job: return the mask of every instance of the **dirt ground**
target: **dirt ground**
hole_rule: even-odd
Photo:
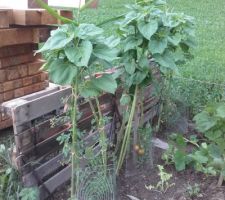
[[[207,177],[203,174],[194,172],[191,168],[182,172],[176,172],[173,166],[165,166],[165,171],[173,175],[169,183],[174,185],[169,188],[165,193],[159,191],[147,190],[145,186],[153,185],[154,187],[158,183],[159,179],[158,173],[157,164],[164,164],[160,158],[160,154],[158,150],[155,156],[154,164],[153,168],[147,167],[141,169],[131,170],[134,171],[130,173],[130,176],[123,174],[118,178],[118,191],[119,195],[118,200],[130,200],[126,195],[131,195],[141,200],[225,200],[225,187],[216,188],[217,181],[215,177]],[[188,184],[193,186],[195,183],[199,184],[200,190],[198,197],[196,196],[191,198],[188,194],[187,189]],[[127,171],[126,174],[129,174]]]

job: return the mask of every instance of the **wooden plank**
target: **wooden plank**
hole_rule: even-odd
[[[14,107],[12,111],[13,112],[12,116],[14,125],[17,126],[29,121],[33,120],[37,118],[54,110],[56,110],[64,106],[63,100],[71,94],[71,88],[64,88],[60,90],[55,92],[48,92],[50,93],[43,96],[33,100],[27,101],[26,102],[23,98],[24,102],[19,105]],[[3,106],[7,107],[7,105],[3,103]]]
[[[70,165],[68,166],[52,177],[42,185],[39,188],[40,196],[40,200],[42,200],[46,199],[49,195],[45,188],[49,188],[48,189],[51,194],[59,187],[65,183],[70,180],[71,176],[71,167]]]
[[[42,165],[34,170],[35,172],[31,172],[23,176],[23,181],[27,187],[38,185],[38,181],[34,175],[38,176],[40,180],[42,180],[46,177],[53,173],[61,167],[63,167],[62,164],[63,158],[63,154],[61,153],[54,158]],[[84,141],[84,145],[88,147],[94,146],[98,141],[99,137],[99,132],[98,130],[93,133],[91,133],[83,139]],[[110,129],[112,125],[112,123],[110,123],[105,126],[105,130],[108,137],[109,137],[110,131]],[[34,174],[35,173],[35,175]]]
[[[37,186],[39,184],[37,178],[36,180],[36,176],[41,180],[42,180],[50,174],[54,173],[54,171],[56,171],[61,167],[62,167],[63,154],[61,153],[55,157],[42,165],[35,169],[34,172],[31,172],[23,176],[22,179],[23,182],[26,187],[30,187]],[[35,172],[35,176],[34,174]]]
[[[51,194],[58,188],[68,181],[70,180],[71,176],[71,166],[69,165],[58,173],[49,179],[43,184],[39,186],[40,195],[40,199],[42,200],[46,199],[49,195],[45,188],[49,189],[48,190]],[[82,159],[79,161],[80,166],[84,168],[87,164],[87,160],[86,159]],[[99,144],[98,147],[97,145],[93,150],[94,155],[95,155],[99,154],[100,148]]]

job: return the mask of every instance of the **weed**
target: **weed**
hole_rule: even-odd
[[[157,165],[159,172],[158,174],[160,178],[160,180],[157,184],[156,186],[151,185],[147,186],[146,187],[145,185],[146,189],[150,190],[154,190],[159,191],[164,193],[171,187],[175,185],[174,183],[169,183],[170,179],[172,178],[172,174],[166,172],[163,166],[159,165]]]

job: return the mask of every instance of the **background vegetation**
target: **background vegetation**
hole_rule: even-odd
[[[224,43],[225,37],[225,0],[217,0],[213,1],[209,0],[168,0],[170,8],[176,11],[183,12],[188,15],[195,17],[196,23],[196,36],[198,45],[192,54],[196,56],[186,64],[180,67],[180,76],[183,78],[174,78],[173,83],[173,92],[172,96],[181,101],[187,106],[191,108],[192,114],[196,114],[199,111],[209,102],[220,100],[224,96],[225,80],[225,55],[224,57],[225,47]],[[100,23],[106,19],[124,13],[125,9],[124,4],[131,3],[135,0],[100,0],[100,7],[96,10],[89,9],[82,13],[82,20],[96,23]],[[113,32],[110,24],[106,29],[108,34]],[[201,81],[194,81],[191,79],[199,80]]]

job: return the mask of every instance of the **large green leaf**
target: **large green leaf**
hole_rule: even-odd
[[[94,48],[93,53],[97,58],[105,60],[109,62],[110,62],[116,59],[117,58],[118,50],[116,48],[112,48],[112,49],[105,45],[101,44],[102,45],[98,45]]]
[[[202,111],[202,112],[198,114],[194,117],[194,121],[196,122],[196,126],[199,131],[203,132],[207,131],[213,127],[217,124],[217,119],[212,116],[210,116],[208,112],[204,111]]]
[[[167,51],[165,51],[164,54],[160,55],[162,54],[154,54],[153,56],[156,62],[163,67],[168,68],[172,70],[176,71],[177,67],[174,61],[172,54]]]
[[[174,45],[175,46],[176,46],[180,43],[182,38],[180,33],[175,33],[177,34],[168,37],[168,41]]]
[[[89,41],[84,40],[84,42],[83,40],[80,47],[82,54],[82,56],[80,62],[77,63],[78,66],[88,66],[88,63],[90,59],[93,49],[92,43]]]
[[[94,86],[98,89],[102,91],[107,92],[114,94],[117,88],[117,84],[116,80],[113,79],[111,75],[104,74],[104,75],[98,78],[93,78],[91,81]]]
[[[128,58],[124,60],[124,66],[127,73],[132,74],[135,72],[136,67],[136,63],[135,63],[134,59],[128,57]]]
[[[161,54],[163,53],[167,46],[167,40],[168,39],[164,38],[157,39],[154,38],[150,40],[149,43],[148,47],[151,53],[154,54],[158,53]]]
[[[225,119],[225,103],[222,103],[221,105],[220,103],[216,109],[216,115],[221,118]]]
[[[65,85],[73,83],[75,76],[76,78],[77,72],[77,67],[70,63],[66,63],[62,60],[59,60],[59,59],[50,63],[50,65],[48,68],[50,78],[54,83],[58,84]]]
[[[142,21],[138,23],[138,28],[141,33],[146,39],[150,40],[151,36],[156,33],[156,32],[158,28],[158,24],[157,20],[152,20],[149,22]]]
[[[74,34],[69,35],[65,32],[60,30],[59,28],[58,30],[56,30],[43,46],[40,50],[36,51],[38,52],[36,53],[52,50],[50,51],[63,48],[69,43],[73,40],[74,36]]]
[[[177,171],[181,171],[185,169],[186,167],[186,157],[185,153],[184,153],[181,151],[177,150],[174,155],[175,166]]]
[[[92,53],[93,47],[91,42],[89,41],[83,40],[79,46],[74,46],[65,48],[65,53],[69,61],[73,63],[77,66],[81,66],[80,67],[84,66],[88,66],[89,61]]]
[[[89,80],[87,80],[84,85],[79,88],[80,92],[80,95],[85,98],[96,97],[99,95],[99,90],[95,88],[91,81]]]
[[[128,36],[123,42],[124,47],[122,48],[124,48],[124,52],[125,52],[132,49],[136,49],[136,47],[138,47],[143,41],[143,39],[142,38],[138,38],[132,35],[133,36]]]
[[[78,37],[80,37],[82,39],[89,39],[96,36],[101,35],[103,33],[103,29],[98,27],[93,24],[87,24],[83,23],[85,24],[80,24],[78,28]]]

